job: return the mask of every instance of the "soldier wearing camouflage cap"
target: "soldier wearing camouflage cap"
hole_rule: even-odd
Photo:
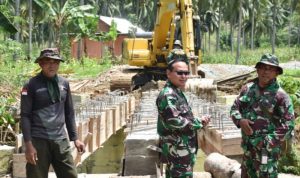
[[[235,125],[239,128],[241,128],[242,137],[242,141],[241,145],[244,152],[243,159],[241,167],[242,171],[242,178],[276,178],[278,174],[278,160],[281,154],[281,144],[286,140],[291,138],[295,123],[294,122],[295,117],[293,107],[290,99],[288,95],[279,85],[277,80],[277,76],[283,73],[283,69],[279,65],[278,59],[275,55],[269,54],[264,54],[255,66],[257,70],[258,77],[249,83],[243,86],[239,95],[234,102],[230,112],[231,117]]]
[[[206,126],[210,120],[209,116],[204,116],[200,118],[194,116],[183,92],[189,73],[187,57],[183,50],[179,50],[170,54],[167,61],[168,65],[167,74],[168,79],[164,87],[157,98],[156,102],[158,113],[157,131],[160,137],[160,146],[162,151],[160,159],[162,163],[166,163],[166,178],[185,177],[193,177],[193,166],[195,162],[195,156],[197,149],[197,130]]]
[[[182,44],[180,40],[175,40],[174,44],[173,45],[173,49],[182,49]]]
[[[25,156],[27,161],[26,168],[26,178],[47,178],[50,164],[52,165],[56,174],[57,178],[76,178],[77,174],[70,147],[69,140],[74,141],[74,144],[80,154],[86,150],[84,144],[78,139],[75,120],[74,111],[69,83],[66,79],[57,75],[60,63],[62,60],[57,49],[55,48],[48,48],[41,51],[40,55],[34,62],[38,63],[41,69],[40,73],[30,79],[24,86],[21,93],[21,123],[23,136],[25,144]]]

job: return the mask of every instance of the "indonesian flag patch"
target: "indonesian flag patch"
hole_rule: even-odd
[[[22,88],[21,95],[27,95],[28,93],[27,92],[27,88]]]

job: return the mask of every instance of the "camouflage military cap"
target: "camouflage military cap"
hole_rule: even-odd
[[[35,60],[35,64],[36,63],[40,62],[38,61],[45,58],[48,58],[58,60],[63,62],[63,60],[60,56],[57,48],[45,48],[47,49],[43,49],[40,53],[40,56]]]
[[[188,64],[188,60],[187,56],[183,50],[181,49],[175,49],[173,50],[172,50],[167,58],[167,62],[168,66],[172,65],[175,62],[182,61]]]
[[[276,56],[272,54],[267,53],[265,54],[261,57],[260,61],[256,63],[255,68],[258,68],[259,65],[264,64],[274,66],[278,68],[279,74],[282,74],[283,72],[283,71],[282,67],[279,66],[279,62],[277,57]]]

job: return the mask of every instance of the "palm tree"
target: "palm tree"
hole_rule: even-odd
[[[20,0],[15,0],[15,16],[18,16],[16,17],[20,16]],[[15,40],[19,42],[20,38],[20,35],[19,30],[15,35]],[[20,27],[19,22],[16,22],[15,25],[18,30]]]
[[[220,47],[220,35],[221,21],[222,15],[224,11],[224,5],[223,7],[224,1],[222,0],[218,0],[217,2],[216,0],[217,6],[217,11],[219,15],[218,18],[218,28],[216,28],[216,51],[217,53]]]
[[[16,28],[11,21],[10,21],[8,16],[3,13],[4,11],[8,12],[8,9],[6,9],[6,6],[4,6],[0,5],[0,10],[1,8],[0,15],[0,22],[1,20],[0,26],[5,32],[13,34],[17,32],[17,29]]]
[[[120,8],[119,7],[117,2],[119,1],[103,0],[98,0],[97,4],[99,7],[99,11],[98,13],[105,16],[111,16],[109,17],[116,16],[121,16]],[[123,6],[125,5],[123,4],[122,4]]]
[[[218,20],[219,16],[219,12],[217,11],[212,11],[208,10],[205,14],[204,16],[205,24],[208,30],[208,51],[210,51],[211,42],[210,38],[211,40],[211,35],[215,30],[215,29],[219,28],[218,24],[219,18]]]
[[[240,53],[240,47],[241,43],[240,45],[241,39],[241,34],[242,18],[242,10],[243,0],[240,0],[239,3],[239,10],[238,23],[238,27],[237,42],[237,51],[235,64],[238,64],[239,63]]]
[[[224,21],[229,22],[230,28],[230,37],[231,49],[231,53],[233,53],[233,45],[234,27],[236,24],[238,17],[239,7],[236,6],[236,4],[239,4],[239,0],[234,0],[230,1],[226,1],[225,7],[226,5],[224,16]]]
[[[291,43],[292,29],[293,23],[292,25],[292,20],[294,13],[295,9],[300,6],[300,1],[298,0],[290,0],[289,2],[290,6],[289,10],[290,14],[289,12],[289,18],[288,22],[289,20],[288,31],[288,45],[290,48]],[[299,14],[299,11],[295,11],[298,12]],[[299,4],[299,6],[296,5]]]
[[[219,29],[219,14],[220,12],[218,8],[218,1],[206,0],[194,0],[194,4],[196,4],[196,6],[194,8],[198,15],[199,15],[202,22],[203,28],[205,32],[208,32],[208,51],[210,51],[211,42],[210,44],[211,35],[213,32]],[[205,33],[201,33],[205,36],[201,38],[204,38],[203,49],[205,49],[205,42],[206,37]]]
[[[275,42],[276,38],[277,26],[280,26],[286,22],[286,17],[287,11],[283,8],[282,4],[284,3],[284,0],[271,0],[269,8],[270,10],[268,14],[269,19],[270,17],[271,23],[271,35],[270,40],[271,38],[272,51],[273,55],[275,52],[275,48],[276,44]]]
[[[77,59],[81,59],[82,57],[82,49],[81,51],[82,47],[82,41],[81,37],[78,41],[77,50]],[[80,5],[84,5],[84,0],[80,0]]]
[[[255,49],[254,48],[254,25],[255,21],[254,23],[255,17],[255,10],[256,4],[258,4],[257,0],[253,0],[251,6],[252,7],[251,10],[251,50]]]

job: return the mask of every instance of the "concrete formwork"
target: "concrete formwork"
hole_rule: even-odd
[[[75,102],[76,122],[77,128],[78,138],[85,143],[86,147],[86,152],[83,154],[79,154],[76,149],[73,142],[70,143],[72,155],[77,166],[79,165],[108,139],[113,134],[119,129],[126,125],[126,121],[130,118],[131,113],[133,113],[135,105],[134,106],[135,98],[127,95],[122,97],[118,96],[110,96],[102,97],[98,99],[92,101],[87,99],[83,100],[79,99],[76,100],[84,102],[85,103],[80,103],[76,106]],[[25,170],[26,161],[24,153],[16,154],[12,155],[13,163],[13,168],[14,174],[16,178],[21,178],[26,177]],[[15,149],[17,153],[22,146],[22,136],[21,134],[18,140],[18,147]]]

